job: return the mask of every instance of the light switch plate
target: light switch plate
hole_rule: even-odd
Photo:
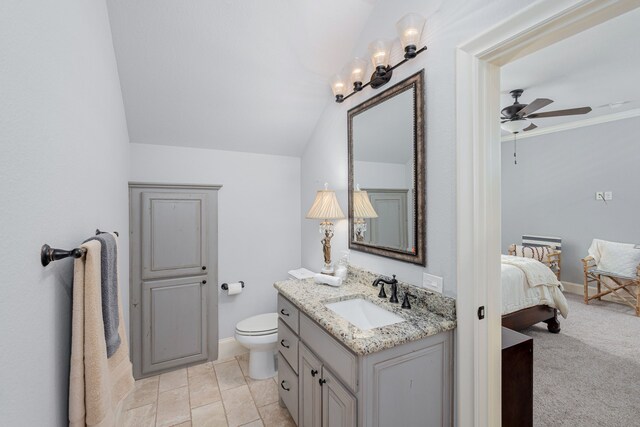
[[[603,192],[600,191],[595,193],[595,199],[599,201],[605,200],[604,197],[604,192]]]
[[[604,192],[604,200],[608,200],[608,201],[612,200],[613,196],[612,191],[608,191]]]
[[[436,292],[442,294],[443,290],[443,278],[438,276],[432,275],[427,273],[423,273],[423,280],[422,287],[431,291]]]

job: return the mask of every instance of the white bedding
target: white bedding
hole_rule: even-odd
[[[562,292],[562,285],[555,280],[549,280],[549,284],[538,284],[530,286],[524,271],[517,266],[502,262],[502,315],[508,314],[520,310],[538,305],[546,305],[559,310],[562,316],[566,318],[568,314],[568,304]],[[508,262],[511,257],[503,256],[503,260]],[[532,260],[541,265],[548,269],[544,264]],[[553,272],[549,269],[554,278]]]

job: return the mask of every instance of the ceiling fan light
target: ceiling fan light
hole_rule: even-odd
[[[507,122],[501,124],[501,128],[506,131],[512,133],[516,133],[520,132],[530,125],[529,124],[528,120],[524,119],[520,119],[518,120],[507,121]]]

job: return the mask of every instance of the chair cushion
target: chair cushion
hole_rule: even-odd
[[[637,268],[640,263],[640,245],[625,243],[612,242],[596,239],[594,239],[588,253],[593,257],[596,262],[598,270],[614,273],[616,275],[626,277],[637,277]]]

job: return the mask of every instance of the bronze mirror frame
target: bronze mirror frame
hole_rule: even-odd
[[[422,70],[407,78],[381,93],[348,110],[348,190],[349,248],[355,250],[385,257],[405,262],[426,266],[426,211],[425,207],[426,191],[424,101],[424,68]],[[354,240],[353,205],[353,193],[354,184],[353,174],[354,170],[353,147],[353,117],[366,111],[407,90],[412,90],[414,97],[414,151],[414,217],[415,225],[414,230],[415,254],[397,249],[360,243]]]

